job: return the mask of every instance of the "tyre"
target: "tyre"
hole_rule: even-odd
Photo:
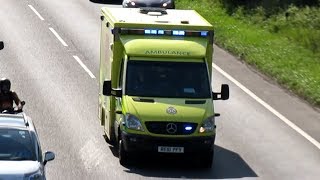
[[[107,138],[105,138],[107,142],[108,143],[113,146],[116,146],[117,144],[117,139],[115,134],[115,130],[114,127],[110,127],[109,129],[110,133],[110,138],[108,137],[106,131],[105,132],[105,137]]]
[[[119,161],[122,166],[125,166],[129,164],[129,156],[128,152],[125,151],[123,141],[121,140],[119,140]]]
[[[214,151],[212,150],[202,153],[202,156],[201,154],[199,159],[200,161],[198,163],[199,167],[202,168],[208,169],[212,168],[214,155]]]
[[[204,166],[202,167],[207,168],[212,168],[213,161],[214,155],[214,151],[210,151],[209,153],[208,151],[207,157],[204,162]]]
[[[112,134],[110,138],[108,138],[108,137],[105,132],[105,139],[107,143],[113,146],[117,145],[116,144],[115,136],[113,135]]]

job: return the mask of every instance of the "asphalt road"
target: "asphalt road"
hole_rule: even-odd
[[[12,88],[19,93],[20,97],[26,101],[25,111],[35,122],[40,137],[43,150],[53,150],[56,154],[56,159],[46,165],[47,179],[161,179],[165,178],[206,179],[320,179],[320,112],[278,85],[219,48],[215,47],[213,82],[213,87],[218,90],[221,83],[226,83],[230,84],[231,98],[227,101],[219,101],[215,102],[216,111],[222,114],[217,121],[217,134],[215,150],[214,168],[210,170],[202,170],[193,167],[189,159],[154,157],[141,157],[134,166],[122,167],[118,161],[116,150],[106,142],[103,136],[103,130],[98,121],[98,85],[97,81],[99,64],[100,13],[99,8],[105,5],[87,0],[71,0],[67,1],[59,0],[0,0],[0,40],[5,42],[5,48],[0,51],[0,77],[9,77],[12,81]]]

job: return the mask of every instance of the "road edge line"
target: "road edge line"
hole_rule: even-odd
[[[263,106],[285,123],[305,138],[315,146],[319,149],[320,149],[320,143],[317,141],[312,137],[284,116],[273,108],[268,104],[260,98],[247,88],[223,70],[215,64],[213,63],[212,67],[215,69],[232,82],[247,94],[254,99]]]

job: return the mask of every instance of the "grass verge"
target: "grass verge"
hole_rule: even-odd
[[[294,43],[287,38],[279,34],[269,32],[269,31],[263,28],[235,18],[227,14],[222,7],[218,6],[212,0],[201,0],[201,2],[194,0],[176,0],[176,5],[178,9],[193,9],[205,17],[215,28],[215,43],[227,50],[254,66],[262,72],[275,79],[280,84],[302,97],[311,103],[312,105],[320,107],[320,62],[319,57],[309,50],[299,45]]]

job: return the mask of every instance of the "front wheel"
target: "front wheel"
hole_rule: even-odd
[[[123,141],[121,140],[119,140],[119,161],[122,166],[125,166],[129,164],[129,156],[128,152],[125,151]]]
[[[212,168],[214,155],[214,150],[210,150],[210,151],[205,152],[201,154],[199,160],[201,160],[197,163],[199,163],[199,167],[208,169]]]

